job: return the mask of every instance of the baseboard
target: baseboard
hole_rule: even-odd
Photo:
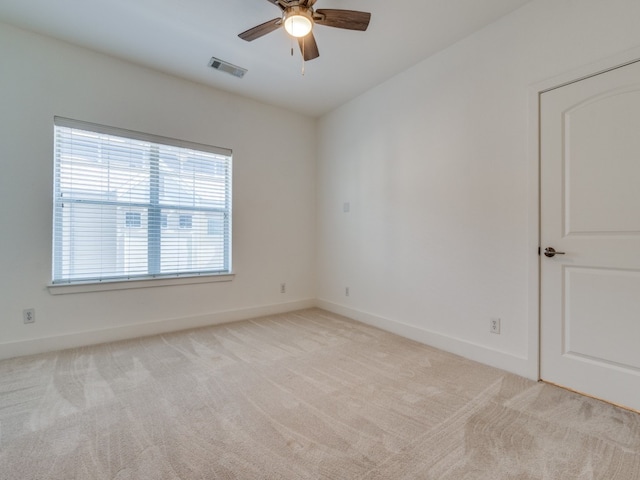
[[[306,299],[292,302],[258,306],[249,308],[230,310],[203,315],[157,321],[110,328],[8,343],[0,343],[0,359],[4,359],[103,343],[148,336],[194,328],[227,323],[258,317],[315,307],[316,303],[315,299]]]
[[[532,379],[537,381],[537,372],[534,366],[526,359],[459,339],[429,331],[425,329],[357,310],[321,299],[305,299],[298,301],[216,312],[210,314],[150,322],[110,328],[8,343],[0,343],[0,359],[4,359],[41,353],[172,332],[187,329],[227,323],[258,317],[315,307],[321,308],[443,350]]]
[[[537,371],[528,359],[520,357],[470,342],[430,331],[425,329],[350,308],[346,306],[319,299],[315,301],[317,307],[376,327],[415,341],[488,365],[537,381]]]

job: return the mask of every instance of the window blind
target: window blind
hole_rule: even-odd
[[[80,283],[187,275],[231,273],[231,212],[232,156],[230,150],[171,139],[62,118],[54,117],[54,138],[53,284]]]

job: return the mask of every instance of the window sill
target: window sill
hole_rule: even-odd
[[[47,287],[50,294],[57,295],[116,290],[124,290],[140,288],[161,287],[179,285],[225,282],[231,282],[234,278],[236,274],[231,273],[229,274],[186,276],[167,278],[155,278],[134,280],[118,281],[109,281],[85,283],[61,284],[49,284]]]

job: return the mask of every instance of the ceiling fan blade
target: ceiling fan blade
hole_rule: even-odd
[[[337,9],[319,9],[315,11],[314,20],[316,24],[339,28],[352,30],[365,31],[369,25],[371,14],[367,12]]]
[[[248,41],[252,41],[265,35],[277,29],[281,26],[281,18],[277,17],[262,24],[252,28],[243,32],[238,35],[241,39]]]
[[[305,37],[298,39],[299,46],[302,54],[305,61],[310,61],[320,56],[317,44],[312,32]]]

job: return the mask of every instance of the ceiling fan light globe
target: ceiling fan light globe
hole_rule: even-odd
[[[291,15],[287,15],[284,20],[284,27],[288,34],[292,36],[297,38],[304,37],[310,33],[313,27],[313,23],[311,19],[307,16],[302,14],[295,14]]]

